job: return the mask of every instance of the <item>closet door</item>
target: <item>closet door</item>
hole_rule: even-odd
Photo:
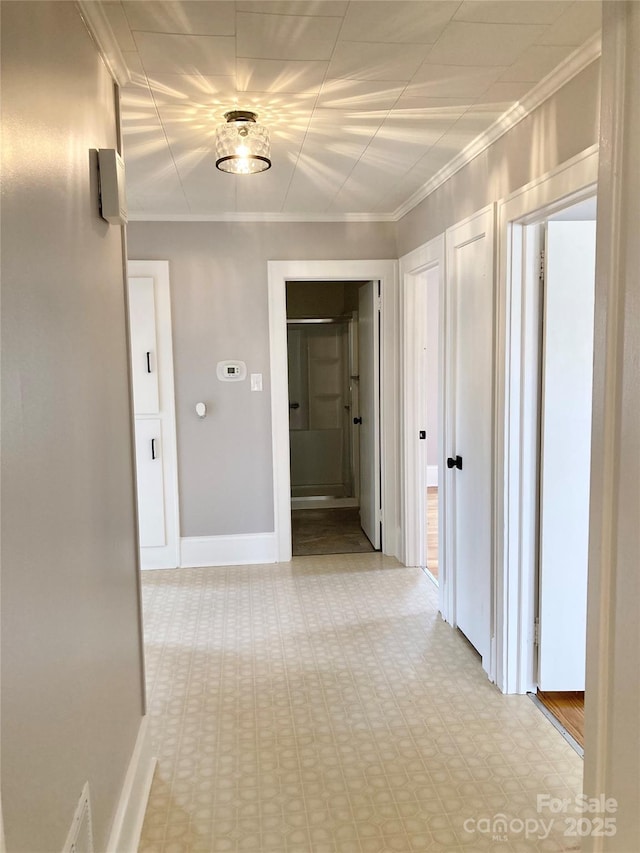
[[[158,414],[160,406],[159,402],[155,304],[154,281],[153,277],[131,277],[129,281],[129,304],[131,355],[131,364],[135,415],[148,414]]]
[[[164,483],[162,457],[161,419],[157,418],[137,418],[135,424],[136,467],[139,503],[139,531],[141,548],[162,547],[166,545],[164,498]]]
[[[168,266],[167,261],[130,261],[128,285],[131,367],[133,393],[140,555],[142,568],[170,568],[179,566],[179,535],[175,417],[171,323]]]
[[[447,520],[453,535],[453,551],[450,562],[453,571],[455,623],[481,655],[485,671],[490,668],[492,579],[491,566],[492,549],[493,407],[494,292],[494,211],[492,206],[447,231],[448,356],[450,371],[447,393],[449,433],[446,437],[448,492]]]

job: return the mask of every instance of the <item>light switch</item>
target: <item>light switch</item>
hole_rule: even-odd
[[[262,391],[263,388],[262,383],[262,373],[257,373],[255,374],[251,374],[250,379],[251,391]]]

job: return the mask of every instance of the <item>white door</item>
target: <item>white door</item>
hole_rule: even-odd
[[[360,465],[360,518],[362,528],[376,550],[381,548],[380,519],[381,496],[380,491],[380,440],[379,417],[380,395],[379,350],[379,311],[378,282],[369,282],[359,288],[358,368],[359,372],[359,416],[362,420],[359,425],[360,433],[359,451]]]
[[[153,277],[130,277],[129,282],[129,309],[131,364],[135,414],[156,414],[159,410],[158,368],[157,357],[155,289]]]
[[[485,671],[490,669],[492,580],[491,569],[492,547],[492,484],[494,300],[494,282],[493,207],[446,232],[447,264],[449,381],[448,385],[449,427],[445,442],[449,499],[447,503],[448,525],[452,533],[452,571],[455,623],[481,655]]]
[[[171,318],[169,284],[169,267],[167,261],[129,261],[128,293],[131,369],[133,390],[137,496],[141,568],[175,568],[180,562],[177,461]]]
[[[538,687],[545,691],[584,691],[585,685],[587,573],[588,552],[594,319],[595,255],[596,222],[549,222],[547,228],[542,393],[540,495],[539,656]]]
[[[162,454],[161,418],[135,418],[135,440],[137,487],[140,503],[138,516],[140,547],[144,549],[164,547],[166,543],[166,532],[164,498],[164,484]]]

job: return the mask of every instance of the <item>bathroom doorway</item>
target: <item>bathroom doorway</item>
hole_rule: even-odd
[[[377,348],[371,338],[379,335],[377,318],[367,309],[374,296],[377,305],[377,283],[350,281],[301,282],[289,281],[286,287],[292,545],[293,555],[369,552],[379,548],[379,522],[375,514],[367,513],[368,505],[379,505],[371,493],[379,492],[375,480],[379,475],[379,449],[374,421],[379,415],[379,370],[374,370]]]

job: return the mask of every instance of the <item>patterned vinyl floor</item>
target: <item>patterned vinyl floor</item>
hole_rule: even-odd
[[[271,853],[393,853],[397,851],[578,851],[578,839],[566,835],[566,815],[537,810],[538,794],[572,799],[581,791],[582,761],[526,696],[503,696],[489,683],[471,646],[438,617],[436,589],[424,574],[376,553],[296,558],[289,564],[145,572],[143,576],[149,711],[159,761],[143,829],[140,853],[221,853],[226,850]]]

